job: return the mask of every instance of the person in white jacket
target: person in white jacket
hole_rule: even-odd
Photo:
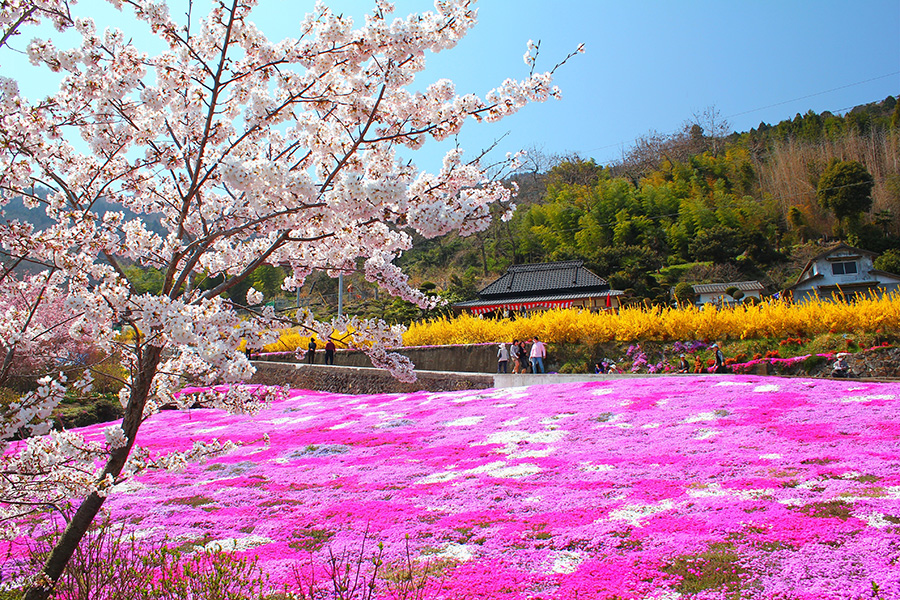
[[[509,353],[507,348],[504,343],[500,343],[497,354],[498,362],[497,373],[507,373],[507,368],[509,357]]]
[[[535,335],[530,352],[530,360],[532,367],[532,373],[545,373],[544,369],[543,360],[546,356],[546,349],[543,343]]]

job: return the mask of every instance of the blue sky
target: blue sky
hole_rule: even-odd
[[[479,25],[454,49],[432,57],[423,82],[447,76],[457,82],[457,91],[483,94],[507,77],[525,77],[528,69],[521,59],[529,39],[542,40],[539,67],[549,68],[584,41],[587,52],[574,58],[559,71],[556,82],[562,89],[562,100],[532,105],[510,119],[489,127],[471,123],[460,139],[470,154],[508,132],[499,148],[502,152],[535,146],[550,154],[575,152],[603,164],[616,160],[634,139],[653,130],[666,134],[677,130],[694,115],[713,105],[736,131],[746,131],[764,121],[771,124],[809,110],[839,112],[892,95],[900,98],[900,3],[896,0],[705,0],[612,2],[605,0],[483,0],[478,3]],[[430,0],[397,0],[396,15],[432,10]],[[351,15],[364,15],[370,3],[363,0],[343,0],[328,4]],[[294,5],[294,0],[261,0],[264,11]],[[421,166],[430,167],[435,158],[416,157]],[[433,146],[424,148],[425,155],[438,154]]]
[[[673,133],[695,114],[714,106],[736,131],[745,131],[763,121],[772,124],[808,110],[842,112],[856,105],[900,95],[900,3],[896,0],[706,0],[609,2],[605,0],[483,0],[477,4],[480,24],[455,49],[428,57],[429,68],[419,78],[422,87],[444,76],[457,82],[457,92],[484,94],[508,77],[524,78],[529,70],[521,59],[529,39],[542,41],[538,68],[550,68],[584,41],[587,51],[561,68],[555,82],[562,90],[562,100],[528,106],[520,113],[495,125],[468,123],[460,142],[470,156],[505,135],[496,151],[500,154],[522,148],[537,148],[548,154],[575,153],[603,164],[617,160],[635,139],[652,131]],[[261,0],[254,20],[271,39],[294,36],[296,23],[313,5],[312,0]],[[334,10],[353,16],[358,24],[373,5],[369,0],[325,0]],[[420,167],[436,169],[449,144],[429,143],[413,157]],[[397,16],[434,9],[431,0],[395,0]],[[3,61],[4,74],[17,71],[11,62]],[[98,12],[98,27],[107,24]],[[91,4],[82,0],[75,9]]]

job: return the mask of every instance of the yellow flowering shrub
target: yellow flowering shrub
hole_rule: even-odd
[[[879,330],[895,333],[900,331],[900,295],[891,292],[880,297],[860,298],[850,303],[818,300],[796,304],[775,300],[754,305],[746,304],[722,308],[710,306],[704,309],[693,306],[683,308],[665,307],[626,307],[617,312],[593,313],[576,309],[556,309],[512,319],[486,319],[467,314],[452,318],[441,318],[414,323],[404,335],[404,345],[411,346],[482,343],[528,339],[536,335],[548,342],[592,343],[639,340],[744,339],[775,338],[796,335],[808,336],[820,334]]]
[[[307,349],[311,338],[315,338],[318,348],[322,349],[327,341],[314,334],[307,332],[302,332],[297,328],[289,328],[280,331],[279,339],[274,343],[263,346],[263,352],[292,352],[299,348],[305,350]],[[344,348],[348,345],[342,341],[344,334],[338,333],[331,337],[337,348]]]

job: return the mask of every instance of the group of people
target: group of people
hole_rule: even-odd
[[[693,368],[689,365],[686,356],[683,352],[679,357],[679,361],[676,370],[677,373],[689,373],[692,371],[695,373],[702,373],[706,371],[699,355],[695,357]],[[717,373],[728,373],[729,370],[726,364],[726,360],[724,355],[717,343],[713,343],[709,348],[714,351],[714,364],[712,372]]]
[[[545,373],[543,361],[546,357],[546,348],[536,335],[531,339],[531,346],[529,350],[526,340],[515,340],[508,346],[504,343],[500,343],[497,351],[498,367],[497,373],[507,373],[510,361],[512,364],[512,373],[528,373],[530,368],[531,373]]]
[[[326,343],[324,348],[325,354],[325,365],[333,365],[336,347],[333,341],[330,338]],[[315,354],[317,347],[315,339],[311,337],[308,345],[308,349],[306,355],[308,364],[315,364]]]

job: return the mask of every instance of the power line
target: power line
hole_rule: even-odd
[[[854,83],[845,85],[800,97],[772,104],[762,107],[741,112],[725,117],[727,119],[783,105],[798,101],[807,99],[825,94],[882,79],[900,74],[900,70],[890,73]],[[839,109],[841,111],[848,109]]]
[[[723,119],[728,119],[772,108],[807,99],[848,88],[857,86],[894,76],[900,75],[900,71],[896,71],[865,80],[849,84],[810,94],[796,98],[775,103],[760,107],[739,112],[728,116],[723,117]],[[585,153],[619,147],[627,145],[632,146],[644,136],[640,136],[629,141],[622,141],[612,144],[583,150]],[[839,109],[835,109],[828,112],[839,113],[853,108],[853,106]],[[676,129],[660,134],[666,136],[670,136],[681,130]]]

